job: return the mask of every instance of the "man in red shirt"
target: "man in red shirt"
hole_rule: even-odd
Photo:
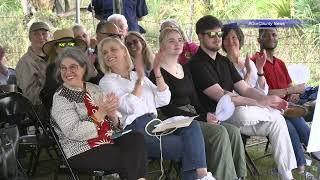
[[[285,99],[290,102],[295,103],[299,102],[299,96],[304,90],[304,84],[293,85],[292,81],[288,73],[288,71],[284,62],[278,58],[274,56],[274,51],[277,46],[278,42],[278,33],[276,29],[259,29],[259,33],[258,42],[259,42],[261,51],[266,50],[267,59],[263,69],[263,73],[257,75],[260,76],[265,76],[267,83],[269,86],[269,95],[276,95]],[[303,150],[301,144],[302,143],[307,146],[309,138],[310,133],[310,129],[303,118],[304,117],[297,117],[293,118],[285,117],[287,125],[291,139],[297,162],[299,172],[304,172],[305,159]],[[254,63],[258,56],[262,56],[260,52],[257,52],[252,59]],[[319,155],[318,151],[315,155]]]

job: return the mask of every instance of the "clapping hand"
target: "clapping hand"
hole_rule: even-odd
[[[255,62],[258,72],[261,72],[259,73],[263,72],[263,68],[266,62],[267,57],[266,52],[266,50],[263,50],[262,53],[262,55],[259,54],[256,59],[256,64]]]
[[[246,55],[245,64],[244,64],[246,68],[246,70],[248,74],[251,73],[252,70],[250,65],[250,61],[251,61],[249,57],[248,52]]]
[[[112,118],[113,119],[117,119],[117,115],[118,116],[116,112],[119,107],[119,98],[113,93],[109,93],[105,95],[104,95],[103,99],[99,104],[99,110],[105,114],[103,115],[106,115]]]

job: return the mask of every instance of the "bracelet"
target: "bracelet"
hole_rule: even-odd
[[[159,76],[155,76],[156,79],[161,78],[163,76],[161,75]]]
[[[261,73],[257,73],[258,76],[264,76],[264,73],[259,74]]]

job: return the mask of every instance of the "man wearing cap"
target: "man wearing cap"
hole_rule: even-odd
[[[28,50],[20,59],[16,67],[17,80],[17,84],[19,88],[21,88],[23,95],[31,101],[33,105],[41,105],[41,101],[39,97],[40,90],[43,88],[45,81],[45,75],[47,64],[46,60],[45,55],[42,50],[42,46],[48,41],[49,35],[49,27],[46,23],[42,22],[36,22],[31,25],[29,32],[29,38],[31,45]]]

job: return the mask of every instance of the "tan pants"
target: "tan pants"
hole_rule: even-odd
[[[241,133],[250,136],[268,136],[270,140],[274,157],[279,171],[283,177],[283,179],[289,179],[284,177],[292,178],[291,170],[297,167],[295,156],[291,142],[286,123],[284,117],[278,112],[271,111],[273,112],[268,113],[269,109],[252,106],[244,108],[242,107],[237,107],[233,115],[227,122],[234,124],[240,128]],[[241,122],[247,121],[244,118],[248,119],[248,121],[252,121],[252,118],[257,118],[259,115],[259,122],[253,125],[245,125],[236,121],[239,121],[238,117],[242,117]],[[265,121],[262,120],[266,117]],[[269,115],[264,115],[267,113]]]

